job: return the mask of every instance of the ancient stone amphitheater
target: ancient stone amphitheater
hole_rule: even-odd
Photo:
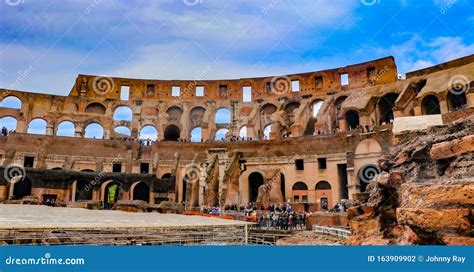
[[[0,88],[0,123],[7,128],[0,141],[0,201],[10,203],[54,203],[62,206],[102,208],[137,200],[146,201],[150,207],[163,203],[185,203],[186,209],[191,210],[201,206],[226,206],[256,201],[258,207],[270,203],[292,202],[294,209],[317,213],[332,208],[342,200],[346,205],[354,236],[349,239],[352,244],[373,243],[472,244],[473,175],[472,170],[473,134],[472,119],[474,104],[474,54],[455,60],[406,74],[406,78],[399,78],[394,58],[389,57],[335,69],[293,75],[221,80],[166,80],[121,78],[79,74],[67,97]]]

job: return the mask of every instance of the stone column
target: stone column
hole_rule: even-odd
[[[80,138],[84,137],[84,128],[83,124],[76,124],[75,127],[75,137]]]
[[[440,110],[441,114],[444,114],[449,112],[448,104],[446,99],[442,100],[439,101],[440,106]]]
[[[354,194],[359,192],[358,186],[357,184],[357,180],[354,176],[354,167],[347,167],[346,172],[347,170],[348,188],[348,195],[349,199],[353,199],[353,196]]]
[[[466,93],[467,106],[470,107],[474,107],[474,91],[473,91]]]
[[[421,106],[417,105],[419,106],[415,106],[414,108],[414,112],[415,116],[419,116],[423,115]]]
[[[46,135],[54,135],[54,132],[53,125],[48,122],[46,128]]]
[[[181,117],[182,130],[181,133],[181,138],[184,139],[190,140],[190,117],[189,119],[190,111],[190,107],[188,104],[184,104],[183,107],[183,113]]]

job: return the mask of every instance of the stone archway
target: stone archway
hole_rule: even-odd
[[[101,189],[102,200],[105,208],[111,208],[115,202],[116,203],[120,198],[121,190],[120,191],[120,186],[117,182],[113,180],[110,180],[102,184]]]
[[[326,181],[320,181],[316,184],[315,189],[316,201],[319,202],[319,208],[322,210],[327,210],[331,207],[332,207],[332,190],[330,183]]]
[[[430,115],[441,114],[440,105],[439,101],[437,97],[433,95],[426,95],[428,96],[424,97],[421,104],[422,108],[423,115]]]
[[[150,198],[150,189],[148,185],[143,182],[140,181],[132,185],[131,189],[132,193],[132,200],[142,200],[146,202],[149,202]]]
[[[177,141],[180,137],[180,129],[178,126],[171,124],[166,127],[164,134],[164,140],[167,141]]]
[[[32,184],[31,180],[25,177],[21,179],[13,184],[13,191],[11,197],[12,199],[19,200],[26,196],[32,195],[31,194],[32,188]]]
[[[258,190],[260,186],[264,184],[264,179],[263,175],[258,172],[254,172],[249,175],[248,179],[249,187],[248,185],[249,191],[249,202],[254,202],[257,200],[258,194]]]
[[[308,203],[308,189],[307,185],[303,182],[300,181],[295,183],[292,188],[293,200],[293,202],[298,203]]]

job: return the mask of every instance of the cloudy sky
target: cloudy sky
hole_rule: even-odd
[[[28,91],[68,95],[78,73],[125,77],[163,79],[214,79],[251,77],[312,71],[348,65],[390,55],[395,56],[400,74],[474,53],[474,0],[468,0],[231,0],[164,0],[158,1],[136,0],[40,0],[0,0],[0,88],[10,88]]]

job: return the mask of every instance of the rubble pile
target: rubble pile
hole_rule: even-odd
[[[474,115],[465,119],[446,126],[433,127],[423,131],[410,132],[399,137],[398,142],[389,155],[379,160],[379,166],[381,171],[367,187],[366,193],[357,197],[364,200],[361,204],[348,208],[348,214],[352,235],[346,243],[352,245],[377,244],[381,245],[392,244],[451,245],[474,245],[473,215],[474,195]]]

